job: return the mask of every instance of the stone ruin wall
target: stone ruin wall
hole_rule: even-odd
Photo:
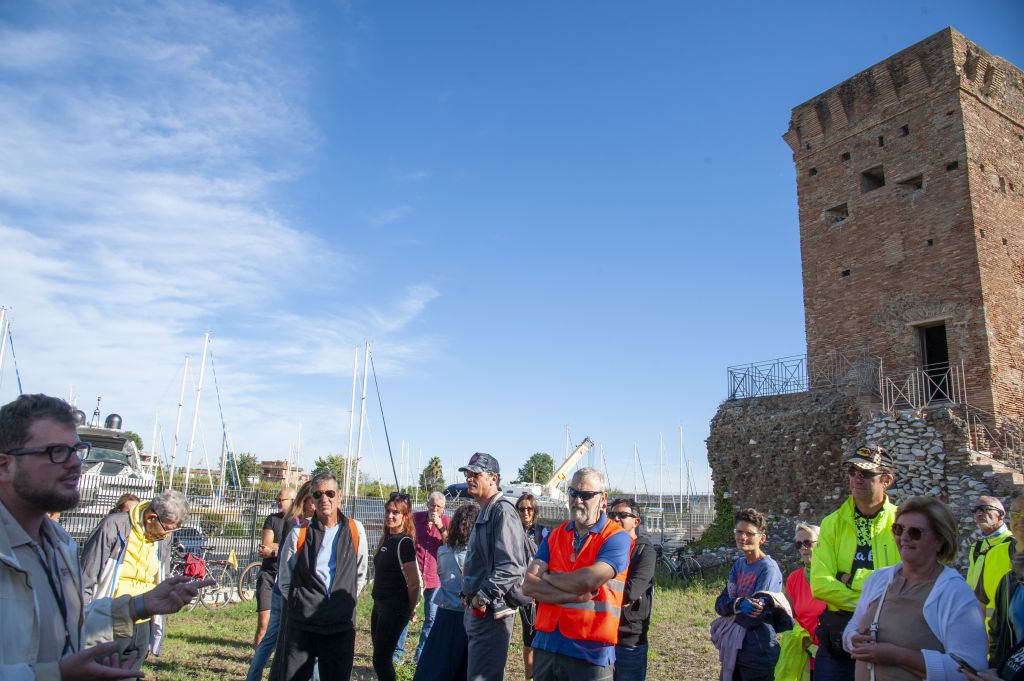
[[[841,464],[844,455],[866,442],[881,444],[894,454],[897,479],[889,494],[895,504],[912,495],[934,496],[948,503],[961,521],[961,549],[957,561],[964,564],[975,526],[968,510],[972,501],[979,495],[1009,496],[1023,479],[998,462],[970,449],[963,419],[951,408],[936,408],[920,412],[905,412],[894,415],[879,413],[877,407],[841,393],[806,393],[723,402],[712,422],[707,447],[716,492],[723,484],[734,508],[753,507],[771,516],[769,551],[783,566],[794,567],[798,558],[792,546],[793,527],[801,520],[817,524],[834,509],[849,495],[845,471]],[[728,560],[734,550],[725,550],[722,555]]]

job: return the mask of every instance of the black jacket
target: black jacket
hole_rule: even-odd
[[[316,560],[324,539],[324,528],[315,515],[309,524],[303,546],[298,552],[291,578],[290,592],[288,596],[288,620],[290,626],[322,634],[336,633],[355,628],[355,615],[358,592],[358,555],[352,540],[348,518],[342,513],[340,517],[337,547],[337,556],[335,576],[329,590],[316,572]]]
[[[1010,621],[1010,607],[1016,591],[1024,582],[1024,578],[1011,569],[1000,581],[996,594],[994,611],[989,623],[989,663],[991,668],[998,670],[1015,648],[1016,643]]]
[[[620,619],[618,645],[633,647],[647,644],[647,637],[652,607],[655,568],[657,560],[657,552],[645,535],[638,535],[631,552],[629,566],[625,585],[623,607]]]

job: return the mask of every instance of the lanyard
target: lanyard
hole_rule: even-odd
[[[45,544],[50,543],[50,550],[53,556],[53,562],[55,567],[58,559],[57,552],[52,542],[48,541],[44,530],[41,534],[41,544],[30,543],[45,573],[52,594],[60,612],[62,622],[65,632],[65,639],[62,657],[75,653],[72,642],[68,622],[67,607],[65,602],[62,583],[59,577],[55,580],[52,570],[46,558]]]

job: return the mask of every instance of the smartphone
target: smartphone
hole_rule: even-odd
[[[978,675],[977,670],[968,663],[962,658],[954,653],[949,653],[950,657],[961,667],[972,674]]]

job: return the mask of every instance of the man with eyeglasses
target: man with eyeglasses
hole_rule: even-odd
[[[1005,508],[999,499],[989,496],[979,496],[972,505],[972,513],[981,536],[971,547],[969,554],[969,567],[966,578],[969,586],[973,589],[986,611],[986,626],[994,610],[996,591],[1003,576],[1011,570],[1015,546],[1012,533],[1005,523]]]
[[[286,654],[283,665],[285,681],[307,681],[312,677],[314,664],[318,663],[321,678],[344,681],[350,679],[354,660],[356,601],[366,583],[368,554],[365,531],[361,522],[347,517],[341,510],[342,499],[334,472],[324,471],[315,474],[309,484],[316,510],[308,526],[289,532],[280,560],[278,582],[287,610],[283,647],[278,647]]]
[[[841,506],[822,521],[817,546],[812,555],[810,585],[814,597],[826,602],[826,610],[821,614],[816,632],[819,644],[814,671],[816,681],[854,681],[855,663],[843,647],[842,634],[858,602],[865,580],[874,570],[896,564],[900,558],[892,532],[896,509],[885,492],[894,482],[893,458],[885,449],[879,446],[863,446],[844,459],[851,494]]]
[[[195,597],[200,587],[212,585],[214,581],[192,582],[188,577],[172,577],[141,593],[94,599],[86,606],[82,590],[80,552],[77,544],[62,528],[47,517],[47,513],[70,510],[78,504],[81,463],[90,446],[79,441],[72,407],[59,398],[39,394],[23,395],[0,409],[0,600],[4,605],[0,612],[0,679],[119,679],[140,677],[138,654],[118,655],[119,640],[130,639],[136,626],[154,615],[174,613]]]
[[[581,468],[573,476],[568,491],[571,520],[555,529],[544,539],[527,571],[522,591],[538,601],[534,640],[534,678],[538,681],[569,679],[585,681],[612,681],[631,545],[631,537],[618,522],[610,522],[604,510],[608,500],[603,472],[593,468]]]
[[[169,572],[170,551],[160,544],[166,540],[188,519],[189,509],[186,497],[180,491],[168,490],[155,496],[151,501],[138,504],[129,511],[107,515],[93,531],[85,542],[82,552],[82,582],[86,603],[98,598],[140,594],[156,586]],[[142,660],[155,648],[158,637],[162,639],[162,623],[148,618],[138,622],[131,638],[118,639],[122,653],[136,652]]]
[[[633,540],[623,598],[623,603],[615,654],[614,681],[645,681],[647,670],[648,631],[653,602],[654,576],[657,559],[657,553],[645,534],[637,533],[643,519],[635,499],[621,498],[611,502],[608,518],[620,524]]]
[[[473,453],[468,463],[459,469],[465,476],[469,493],[481,507],[469,538],[463,573],[462,599],[466,604],[464,622],[468,642],[467,681],[496,681],[504,679],[504,672],[513,629],[515,608],[526,603],[518,598],[527,563],[525,532],[512,502],[500,493],[500,467],[496,459],[488,453]]]

